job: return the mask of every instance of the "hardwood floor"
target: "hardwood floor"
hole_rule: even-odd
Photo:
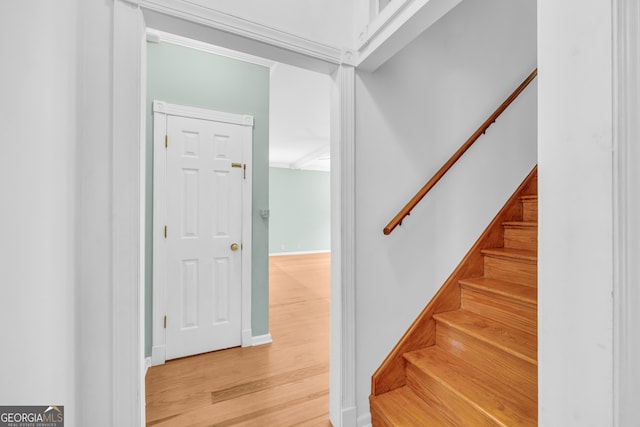
[[[270,257],[270,332],[274,343],[254,347],[229,349],[170,361],[163,365],[150,368],[146,377],[146,406],[147,426],[167,427],[180,426],[300,426],[319,427],[332,426],[328,420],[329,356],[330,254],[321,254]]]

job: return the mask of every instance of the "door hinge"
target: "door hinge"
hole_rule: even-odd
[[[231,166],[233,168],[242,168],[243,170],[243,179],[246,179],[246,174],[247,166],[246,164],[236,163],[232,163]]]
[[[165,314],[163,322],[164,324],[164,329],[166,329],[167,323],[167,317]]]
[[[168,148],[168,135],[165,135],[165,148]]]
[[[164,237],[166,240],[167,236],[167,227],[165,224],[164,229]]]

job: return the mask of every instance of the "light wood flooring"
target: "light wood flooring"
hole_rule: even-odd
[[[147,426],[168,427],[181,426],[302,426],[319,427],[332,426],[328,420],[329,356],[330,254],[321,254],[270,257],[270,332],[274,341],[270,344],[246,348],[235,348],[169,361],[164,365],[149,368],[146,378],[146,408]]]

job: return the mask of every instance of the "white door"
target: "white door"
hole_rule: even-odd
[[[215,121],[167,115],[167,132],[165,197],[166,237],[166,359],[171,359],[241,345],[242,203],[242,183],[245,173],[243,155],[243,126]]]

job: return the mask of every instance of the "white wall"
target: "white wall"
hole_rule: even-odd
[[[539,175],[539,421],[540,425],[585,426],[612,426],[612,284],[613,276],[612,229],[612,42],[611,31],[612,13],[610,1],[567,1],[539,0]]]
[[[0,161],[0,192],[3,201],[0,216],[0,340],[2,351],[0,357],[0,403],[4,405],[65,405],[66,425],[73,426],[77,417],[76,362],[76,241],[77,235],[76,216],[76,0],[63,0],[55,2],[3,2],[0,17],[0,50],[4,62],[0,70],[0,123],[3,134]]]
[[[532,84],[408,217],[390,236],[383,236],[382,229],[395,214],[536,66],[536,3],[529,0],[493,0],[480,2],[463,2],[373,74],[358,73],[356,84],[356,372],[357,404],[361,425],[367,420],[371,375],[509,197],[536,163],[536,83]]]
[[[335,47],[353,48],[355,44],[354,27],[354,1],[336,0],[279,0],[275,1],[251,0],[240,1],[234,0],[216,0],[214,9],[228,14],[261,24],[320,43]],[[211,0],[196,0],[194,3],[211,7]]]

